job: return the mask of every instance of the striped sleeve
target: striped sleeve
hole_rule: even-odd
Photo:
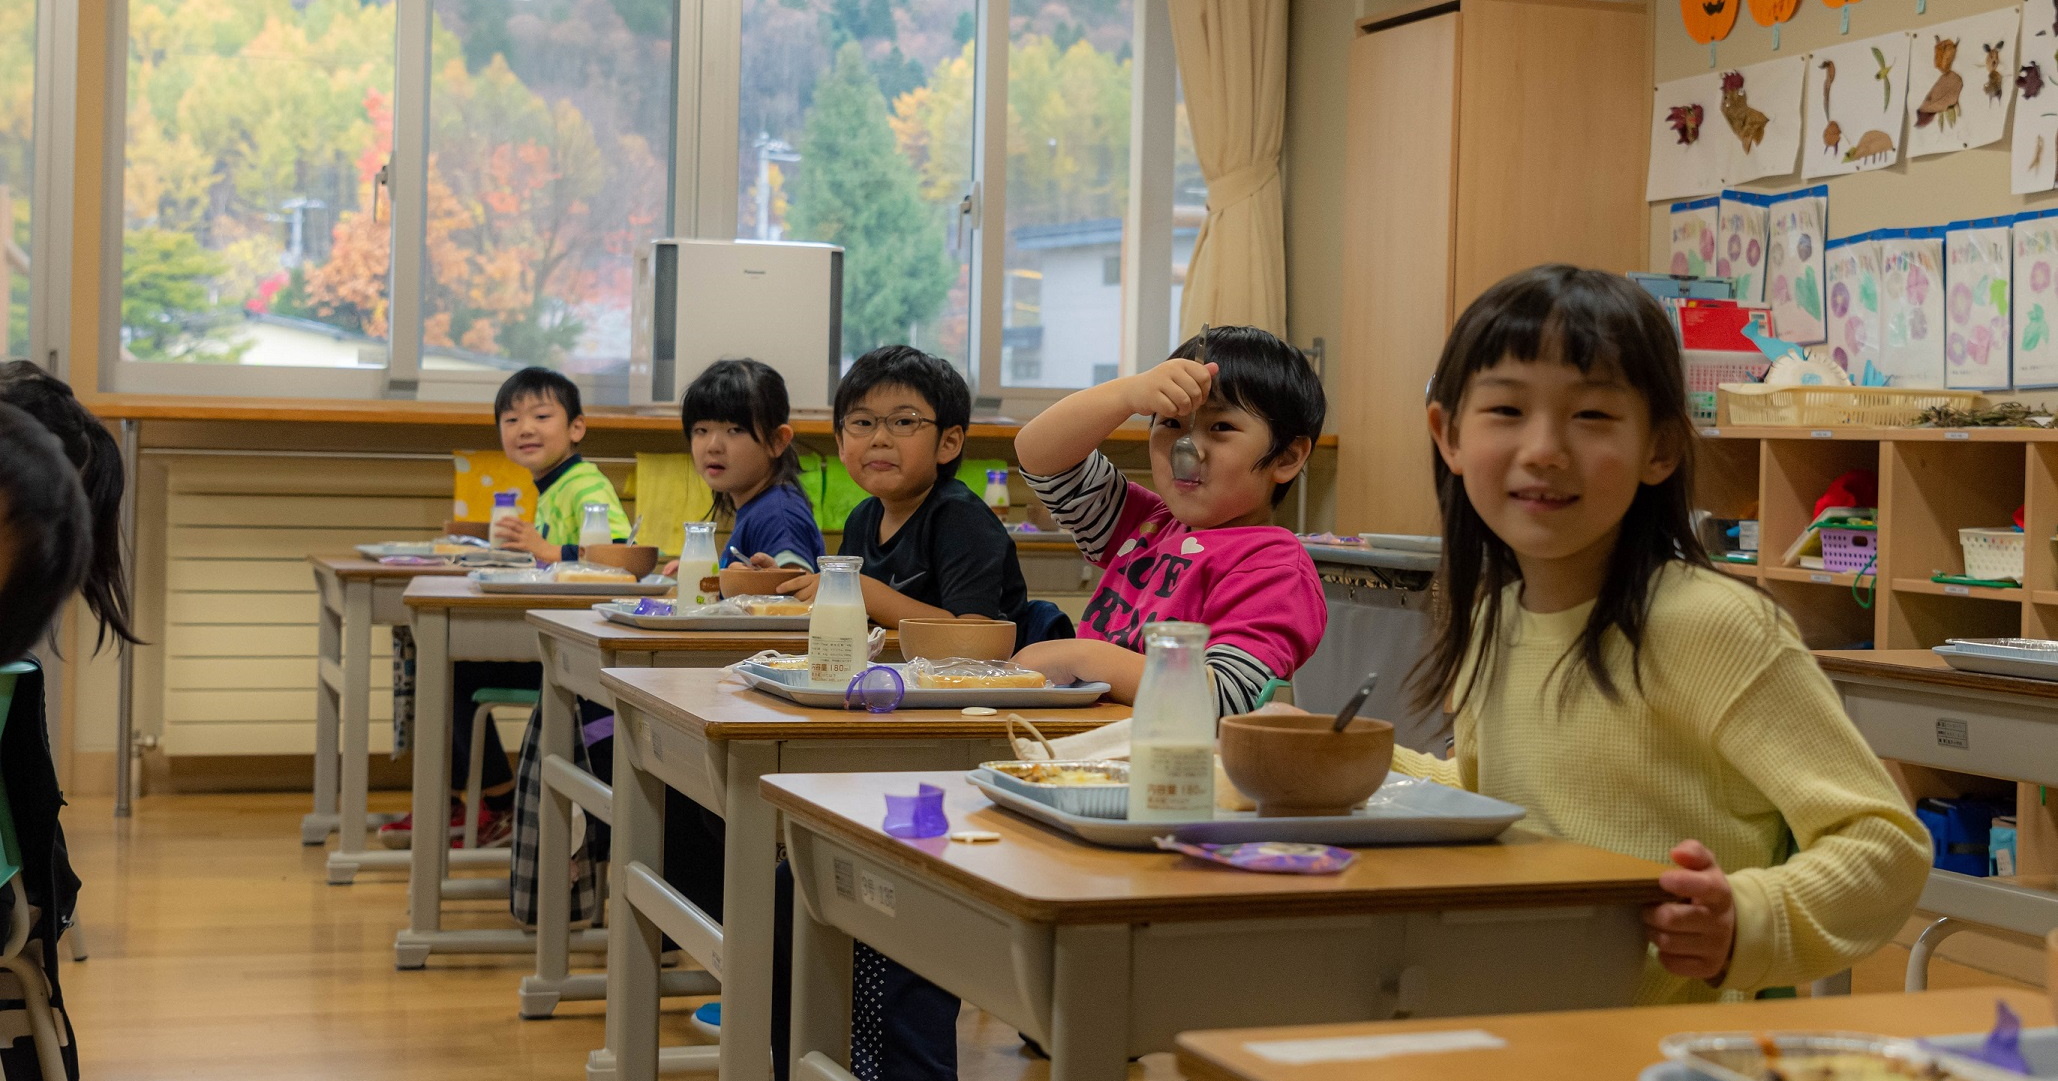
[[[1077,466],[1046,477],[1023,472],[1021,477],[1050,512],[1054,520],[1073,535],[1076,544],[1088,561],[1097,565],[1102,563],[1108,543],[1124,508],[1128,486],[1126,479],[1112,461],[1096,450]]]
[[[1251,654],[1233,645],[1218,644],[1209,646],[1205,653],[1205,663],[1213,678],[1218,716],[1232,716],[1250,712],[1256,708],[1257,699],[1266,683],[1275,678],[1287,678],[1274,672]]]

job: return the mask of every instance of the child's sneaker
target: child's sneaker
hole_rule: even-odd
[[[396,820],[381,826],[378,832],[378,838],[383,847],[390,849],[408,849],[411,845],[413,826],[412,813],[407,813]],[[461,839],[464,819],[464,806],[461,800],[452,798],[449,822],[449,835],[454,843]]]
[[[498,811],[489,806],[481,808],[477,844],[480,849],[508,846],[511,842],[513,811]],[[458,824],[454,831],[453,848],[462,843],[462,816],[456,820]]]

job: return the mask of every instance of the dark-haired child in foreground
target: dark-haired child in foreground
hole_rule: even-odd
[[[1108,682],[1116,699],[1133,703],[1144,666],[1142,627],[1150,621],[1196,621],[1211,627],[1206,656],[1221,716],[1247,712],[1269,679],[1289,679],[1312,655],[1326,627],[1327,607],[1313,562],[1292,532],[1271,524],[1271,513],[1304,468],[1327,409],[1321,384],[1299,350],[1261,329],[1222,326],[1208,332],[1204,356],[1198,335],[1155,368],[1069,395],[1023,427],[1015,444],[1024,479],[1103,575],[1082,620],[1079,639],[1031,645],[1015,659],[1062,685],[1075,679]],[[1153,417],[1149,446],[1155,492],[1128,480],[1097,447],[1136,413]],[[1173,479],[1170,449],[1191,418],[1205,459],[1197,482]]]

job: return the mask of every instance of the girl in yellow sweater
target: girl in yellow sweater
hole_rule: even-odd
[[[1786,615],[1762,592],[1712,569],[1690,525],[1694,449],[1677,342],[1660,305],[1624,277],[1566,266],[1543,266],[1511,276],[1480,296],[1454,326],[1430,389],[1428,411],[1444,525],[1443,612],[1435,643],[1413,675],[1416,694],[1455,713],[1453,758],[1398,752],[1396,768],[1525,806],[1530,829],[1676,866],[1660,882],[1678,900],[1652,907],[1644,918],[1653,953],[1637,995],[1640,1003],[1691,1001],[1811,980],[1839,971],[1886,943],[1911,913],[1928,871],[1930,842],[1851,723]]]

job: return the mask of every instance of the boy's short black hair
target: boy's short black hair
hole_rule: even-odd
[[[496,418],[514,408],[520,400],[532,397],[547,397],[556,400],[565,410],[567,423],[582,416],[582,408],[579,390],[573,381],[557,371],[537,366],[520,369],[505,380],[496,394],[493,407]]]
[[[1211,396],[1264,420],[1272,433],[1268,452],[1258,465],[1267,467],[1287,453],[1295,439],[1305,437],[1312,443],[1320,438],[1326,413],[1326,397],[1321,383],[1302,351],[1265,330],[1247,326],[1215,326],[1207,329],[1204,354],[1201,334],[1186,340],[1170,356],[1175,359],[1202,360],[1219,365]],[[1272,502],[1275,507],[1282,503],[1293,481],[1275,485]]]
[[[39,642],[62,606],[83,583],[93,549],[89,510],[79,477],[57,437],[24,411],[0,402],[0,544],[11,550],[4,580],[0,586],[0,664],[20,660]]]
[[[892,385],[903,386],[918,392],[935,412],[938,434],[951,427],[968,428],[971,414],[971,391],[960,374],[946,360],[907,345],[891,345],[878,348],[859,357],[841,377],[833,405],[833,422],[839,433],[844,415],[875,388]],[[939,464],[939,479],[954,476],[962,451],[957,458]]]

